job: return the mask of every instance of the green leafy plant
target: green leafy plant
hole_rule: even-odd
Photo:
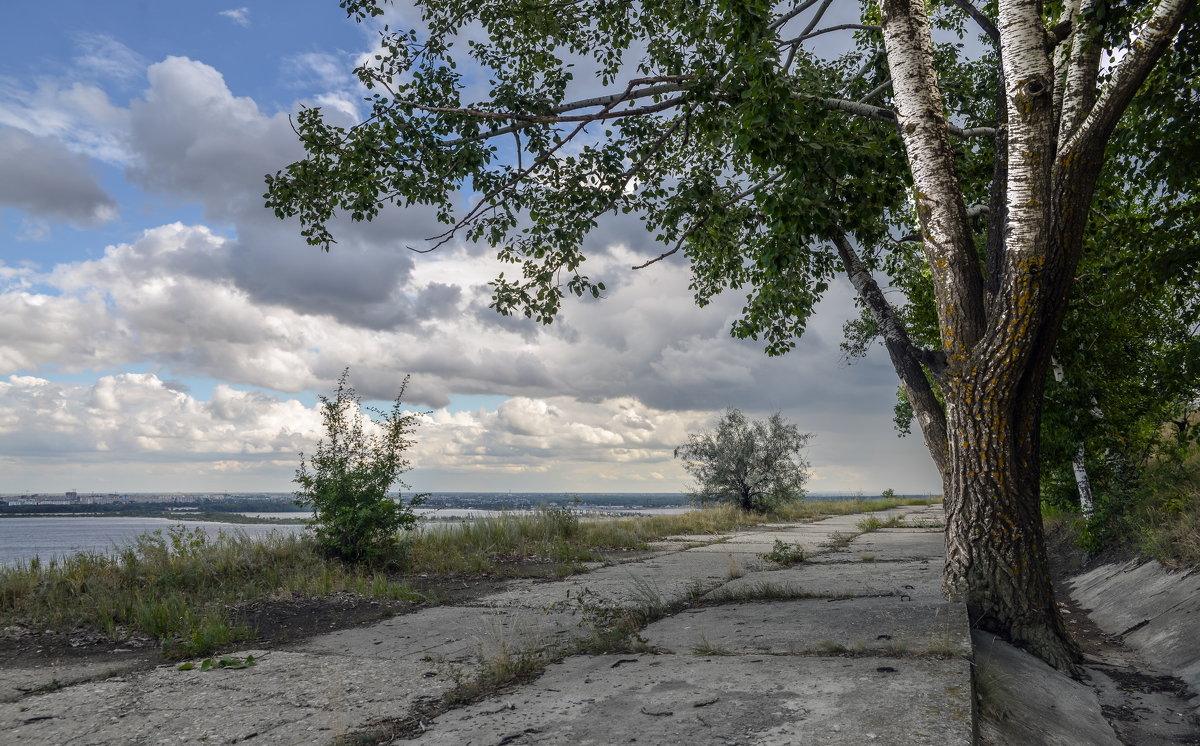
[[[394,484],[408,488],[398,477],[410,467],[403,453],[415,443],[411,438],[420,415],[402,410],[402,398],[409,379],[405,377],[391,410],[387,412],[363,405],[348,382],[348,369],[340,376],[334,398],[321,397],[326,440],[320,442],[315,453],[307,460],[301,453],[301,464],[293,481],[301,487],[295,492],[297,503],[312,507],[314,512],[313,529],[317,541],[331,555],[353,563],[373,563],[397,557],[400,530],[411,528],[418,520],[412,508],[421,503],[423,496],[413,496],[407,503],[388,494]],[[378,420],[363,412],[378,415]]]
[[[178,666],[176,670],[186,671],[199,669],[202,673],[216,668],[232,670],[238,670],[248,668],[256,665],[257,661],[253,655],[249,655],[243,658],[235,656],[222,656],[218,658],[207,658],[202,661],[199,666],[191,662],[186,662]]]
[[[868,533],[887,528],[895,528],[901,525],[903,519],[903,515],[895,515],[885,519],[881,519],[875,515],[870,515],[856,522],[857,528],[863,533]]]
[[[776,538],[770,552],[758,555],[763,559],[784,566],[791,566],[803,562],[807,556],[806,550],[799,544],[788,544]]]
[[[833,532],[828,537],[820,546],[832,550],[837,550],[845,548],[855,539],[858,534],[841,532]]]

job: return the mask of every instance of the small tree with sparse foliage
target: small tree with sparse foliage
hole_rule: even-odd
[[[419,415],[403,411],[401,401],[409,379],[405,377],[390,412],[362,405],[354,390],[347,382],[348,369],[340,376],[334,398],[320,396],[326,439],[318,443],[315,454],[306,460],[303,453],[294,481],[301,486],[295,493],[297,504],[313,507],[314,515],[312,527],[318,542],[331,555],[354,563],[375,563],[395,557],[400,530],[411,528],[418,520],[412,509],[423,501],[424,496],[414,496],[408,502],[388,495],[392,485],[408,488],[398,477],[410,467],[403,453],[416,442],[410,437],[419,422]]]
[[[809,464],[801,455],[812,435],[784,421],[778,412],[763,420],[749,420],[738,409],[729,409],[722,414],[713,430],[690,435],[687,443],[676,448],[675,456],[683,461],[684,469],[697,481],[690,491],[691,499],[698,504],[733,503],[748,511],[764,512],[781,503],[804,498]]]

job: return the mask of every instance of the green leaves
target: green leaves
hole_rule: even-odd
[[[198,667],[201,672],[207,672],[214,669],[241,670],[257,665],[257,661],[253,655],[249,655],[244,658],[233,656],[223,656],[219,658],[205,658]],[[180,671],[196,670],[197,666],[191,662],[185,662],[176,668]]]
[[[745,510],[765,511],[774,505],[803,498],[809,465],[801,454],[812,436],[787,423],[778,412],[765,420],[749,420],[736,408],[723,413],[712,430],[689,435],[688,442],[675,448],[675,456],[682,460],[684,468],[697,482],[691,490],[691,497],[700,505],[724,502],[736,504]]]
[[[890,128],[832,113],[805,97],[837,94],[849,69],[864,59],[879,59],[877,34],[859,40],[864,50],[827,62],[799,50],[785,67],[772,4],[763,0],[656,0],[635,4],[606,0],[580,0],[566,4],[496,0],[452,0],[421,4],[424,29],[383,31],[379,54],[355,72],[373,91],[369,120],[349,130],[325,122],[319,109],[305,109],[296,120],[308,157],[267,178],[266,204],[281,218],[298,218],[306,241],[329,251],[336,240],[330,227],[338,215],[370,221],[390,205],[430,204],[449,229],[431,240],[430,247],[454,241],[484,242],[515,269],[494,282],[493,308],[550,323],[567,295],[602,297],[605,284],[582,270],[584,241],[606,215],[637,214],[665,253],[680,248],[691,262],[697,303],[704,304],[726,289],[748,289],[746,308],[733,333],[763,339],[773,354],[788,350],[835,270],[825,243],[834,229],[885,235],[884,213],[902,206],[905,162]],[[342,5],[356,21],[379,15],[376,0],[347,0]],[[851,83],[853,90],[874,88],[887,72],[875,69]],[[585,71],[592,84],[587,97],[572,92]],[[481,100],[466,101],[467,91],[481,91]]]

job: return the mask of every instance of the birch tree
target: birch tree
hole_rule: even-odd
[[[495,279],[495,309],[551,322],[567,294],[602,296],[603,282],[584,273],[583,240],[608,213],[636,214],[663,248],[635,269],[673,258],[688,260],[698,304],[732,288],[747,293],[734,335],[761,339],[771,355],[787,352],[836,273],[847,274],[880,332],[944,486],[948,521],[944,592],[967,603],[973,624],[1023,644],[1059,668],[1079,658],[1055,608],[1040,520],[1038,486],[1041,395],[1079,261],[1093,196],[1119,121],[1156,65],[1194,53],[1178,31],[1195,23],[1194,0],[1119,3],[1112,0],[995,0],[976,6],[969,0],[864,2],[854,23],[833,16],[850,4],[814,0],[415,0],[424,27],[410,31],[382,27],[380,53],[356,72],[372,93],[370,118],[354,128],[337,127],[314,108],[299,112],[296,128],[309,156],[268,178],[267,204],[281,217],[298,216],[309,243],[330,250],[334,215],[369,221],[389,205],[432,204],[447,228],[419,251],[458,241],[487,242],[514,270]],[[880,285],[881,272],[907,269],[926,277],[933,345],[926,346]],[[385,14],[380,0],[342,0],[341,5],[359,22]],[[987,41],[980,53],[968,54],[954,36],[979,34]],[[834,37],[844,41],[844,55],[817,54],[817,46]]]

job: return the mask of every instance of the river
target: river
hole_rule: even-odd
[[[214,538],[219,532],[243,532],[252,537],[264,536],[273,531],[292,533],[304,530],[304,525],[235,524],[195,521],[180,521],[161,518],[72,516],[58,517],[28,517],[0,519],[0,565],[11,565],[37,557],[44,561],[84,551],[108,553],[131,544],[139,535],[180,525],[190,528],[200,528]]]
[[[294,524],[238,524],[198,521],[181,521],[162,518],[133,517],[62,516],[58,517],[18,517],[0,519],[0,565],[12,565],[38,557],[44,561],[84,551],[109,553],[133,543],[139,535],[180,525],[189,528],[200,528],[214,538],[219,532],[243,532],[252,537],[266,536],[271,532],[296,533],[304,530],[306,526]],[[417,509],[431,530],[444,528],[456,522],[494,513],[497,511],[448,509]],[[619,511],[623,515],[661,515],[685,512],[691,508],[681,506]],[[271,513],[245,513],[245,515],[261,518],[309,518],[312,514],[301,512]],[[596,511],[596,515],[610,515],[618,511]],[[591,511],[579,511],[586,517]],[[532,511],[509,511],[515,513]]]

